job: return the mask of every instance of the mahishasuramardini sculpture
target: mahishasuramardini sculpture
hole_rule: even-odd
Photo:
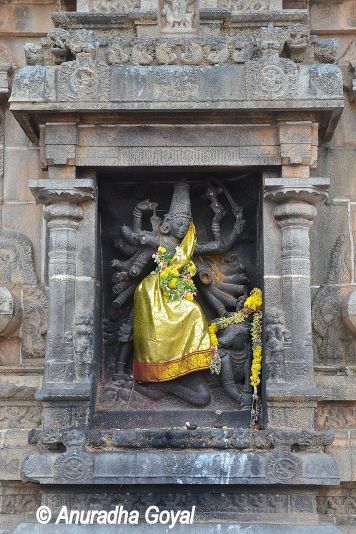
[[[202,307],[194,297],[202,298],[214,316],[222,317],[239,309],[247,294],[247,276],[244,268],[230,251],[237,241],[245,226],[241,208],[232,202],[235,222],[226,240],[222,238],[221,223],[226,214],[218,199],[219,188],[209,183],[205,193],[214,214],[211,227],[214,240],[202,243],[198,240],[192,218],[189,185],[185,182],[174,183],[174,191],[169,211],[162,219],[156,215],[157,204],[148,200],[139,203],[134,210],[132,227],[121,226],[121,251],[129,258],[124,261],[114,259],[112,265],[117,271],[114,275],[114,291],[117,295],[113,306],[128,309],[127,318],[120,326],[118,334],[117,366],[114,380],[133,386],[136,392],[154,399],[168,393],[196,406],[207,406],[211,399],[209,385],[206,375],[214,357],[214,350],[209,333],[208,321]],[[251,400],[249,378],[251,351],[249,340],[249,325],[239,324],[227,328],[219,339],[219,355],[221,362],[220,380],[227,394],[242,405],[249,405]],[[142,230],[143,214],[150,214],[151,231]],[[219,256],[219,276],[214,263]],[[132,340],[134,345],[132,366],[129,361],[132,356]],[[154,256],[156,260],[156,270],[152,272]],[[169,286],[163,281],[167,275],[170,280]]]

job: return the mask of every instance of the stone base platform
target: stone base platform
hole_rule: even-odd
[[[162,525],[104,526],[92,525],[88,526],[70,525],[38,525],[31,523],[21,523],[14,532],[15,534],[95,534],[99,532],[102,534],[123,533],[134,534],[148,534],[153,532],[156,534],[166,534],[174,531],[175,534],[184,534],[188,533],[195,534],[340,534],[340,530],[336,526],[329,524],[318,524],[314,525],[310,524],[301,525],[265,524],[233,524],[229,523],[219,524],[206,524],[180,525],[170,529],[166,526]]]

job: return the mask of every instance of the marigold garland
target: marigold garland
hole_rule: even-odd
[[[254,390],[254,394],[257,395],[257,389],[261,381],[262,359],[262,311],[263,297],[262,290],[258,288],[254,288],[246,299],[241,310],[238,311],[231,316],[226,318],[221,318],[210,324],[209,329],[210,338],[212,346],[215,347],[217,356],[218,341],[217,334],[218,330],[223,329],[233,324],[238,324],[247,320],[249,316],[253,315],[250,330],[250,334],[252,342],[252,363],[251,368],[250,383]],[[212,372],[217,372],[218,365],[214,359],[211,369]]]
[[[175,267],[173,261],[174,256],[168,252],[165,247],[160,246],[155,254],[153,254],[153,258],[157,266],[155,272],[159,273],[160,279],[160,287],[165,297],[170,301],[185,299],[189,301],[193,301],[196,294],[196,287],[192,278],[196,273],[196,265],[191,261],[180,270]]]

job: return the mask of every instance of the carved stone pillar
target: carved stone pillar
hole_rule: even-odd
[[[279,273],[274,273],[274,278],[279,280],[279,301],[284,324],[279,331],[278,342],[273,344],[269,338],[273,331],[273,324],[266,325],[267,337],[266,348],[268,423],[270,427],[285,428],[300,428],[309,429],[313,427],[316,392],[314,379],[313,358],[310,281],[310,249],[309,230],[317,214],[316,203],[327,197],[329,181],[324,178],[289,179],[279,178],[265,178],[265,198],[274,202],[273,213],[275,221],[281,232],[280,251],[276,250],[275,255],[279,260]],[[266,310],[269,306],[267,292]],[[276,351],[280,357],[276,357]]]
[[[59,415],[63,412],[57,410],[57,417],[44,417],[44,425],[54,427],[61,424],[71,423],[69,413],[79,404],[71,405],[70,401],[85,402],[83,417],[87,417],[87,402],[90,398],[91,382],[90,370],[92,361],[88,361],[88,351],[80,350],[84,342],[90,344],[87,337],[92,335],[92,314],[83,321],[78,334],[76,310],[77,265],[78,261],[77,246],[77,233],[83,218],[83,210],[81,204],[95,199],[94,190],[94,181],[90,179],[64,180],[44,180],[30,181],[29,186],[38,203],[45,204],[44,217],[48,221],[49,235],[48,270],[49,298],[49,321],[46,348],[44,380],[42,388],[38,393],[37,398],[44,401],[59,401],[66,403],[67,421]],[[76,411],[77,425],[83,424],[83,419]],[[92,360],[93,351],[91,347],[90,355]]]

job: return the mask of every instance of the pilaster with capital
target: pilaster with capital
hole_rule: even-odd
[[[266,292],[266,353],[267,383],[266,387],[269,427],[312,428],[316,398],[316,391],[314,379],[310,281],[310,249],[309,230],[317,214],[316,204],[327,197],[329,180],[325,178],[265,178],[264,187],[266,200],[273,202],[272,210],[275,224],[280,230],[279,250],[275,250],[275,257],[279,258],[278,269],[273,275],[266,273],[266,285],[270,284],[271,277],[278,286],[278,298],[269,303],[269,291]],[[270,313],[269,307],[276,306],[275,302],[279,302],[280,312]],[[274,252],[269,250],[269,258]]]
[[[82,223],[84,212],[83,204],[95,201],[95,183],[93,179],[59,180],[31,180],[29,186],[38,203],[44,204],[44,216],[47,221],[49,233],[48,258],[49,316],[46,346],[44,380],[42,388],[38,393],[38,398],[45,401],[54,401],[61,396],[61,400],[88,401],[90,397],[91,385],[91,371],[93,364],[93,348],[92,344],[93,328],[93,311],[88,308],[84,314],[77,314],[81,307],[77,301],[78,265],[78,231]]]

